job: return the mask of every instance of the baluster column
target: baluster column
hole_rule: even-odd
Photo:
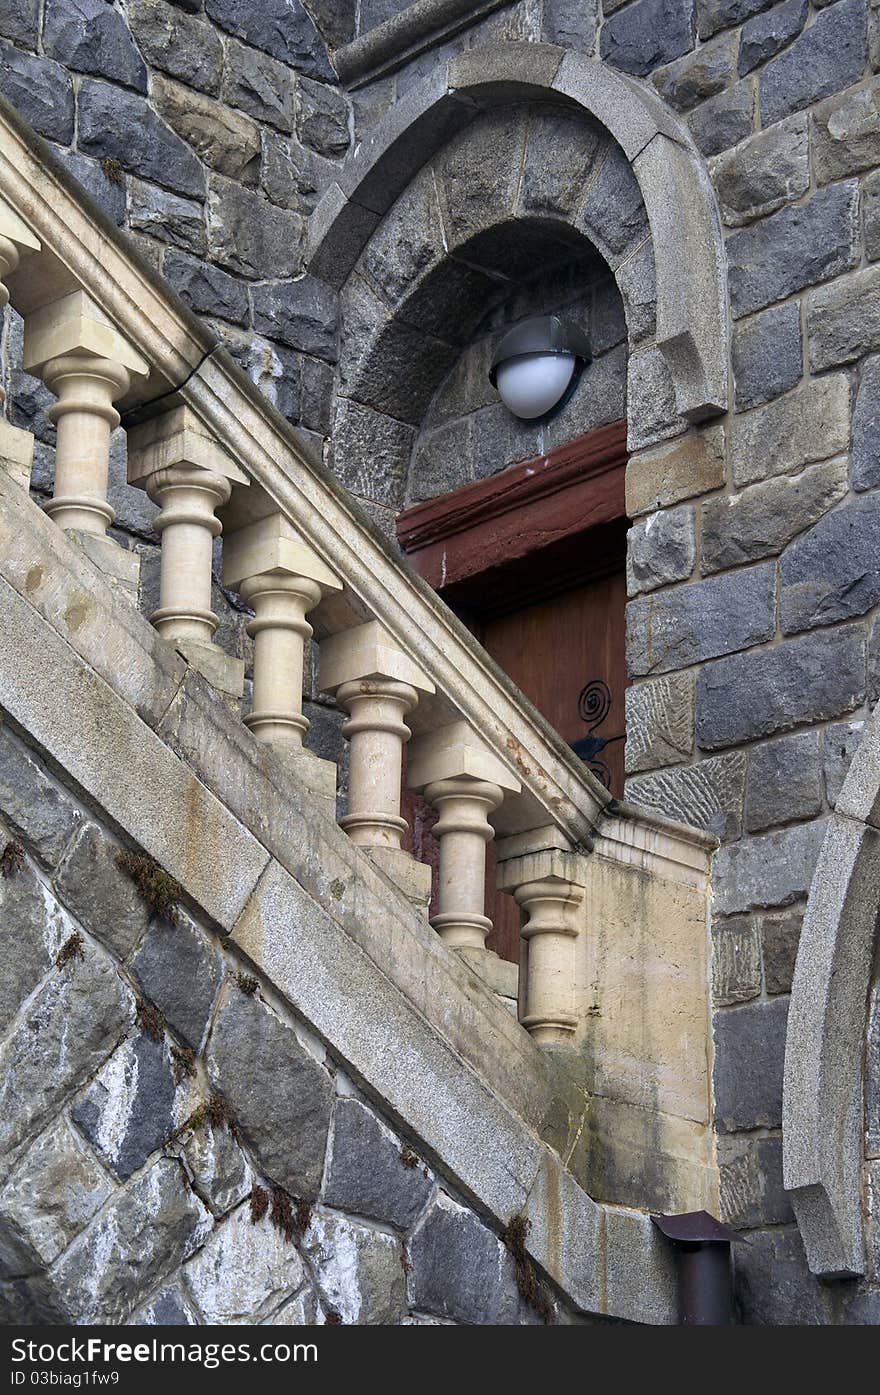
[[[4,201],[0,199],[0,312],[9,301],[9,292],[5,284],[5,277],[16,269],[23,258],[40,251],[40,243],[27,226]],[[11,477],[25,489],[29,488],[33,453],[33,435],[12,425],[0,415],[0,463]],[[0,414],[3,410],[6,396],[4,387],[0,381]]]

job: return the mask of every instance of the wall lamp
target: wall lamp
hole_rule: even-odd
[[[583,331],[557,314],[531,317],[517,325],[501,339],[493,359],[489,376],[509,411],[518,418],[532,420],[548,416],[566,404],[576,388],[582,372],[592,359],[589,339]]]

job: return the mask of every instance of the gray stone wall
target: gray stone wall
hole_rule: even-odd
[[[98,815],[55,778],[0,713],[0,1320],[7,1323],[262,1324],[534,1323],[572,1319],[548,1291],[535,1309],[521,1298],[515,1255],[358,1090],[322,1045],[175,894],[150,868],[145,892],[118,862],[123,849]]]

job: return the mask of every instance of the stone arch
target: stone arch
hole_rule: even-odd
[[[783,1163],[785,1188],[789,1191],[812,1272],[819,1275],[861,1275],[866,1267],[863,1201],[866,1147],[863,1100],[867,1077],[865,1045],[880,911],[880,704],[866,726],[830,820],[810,890],[795,969],[787,1028],[783,1104]],[[880,991],[875,983],[873,996],[880,1002]]]
[[[396,104],[349,157],[337,182],[325,192],[310,225],[309,270],[340,290],[384,218],[421,168],[480,113],[506,103],[549,102],[587,116],[607,133],[627,163],[644,205],[656,274],[656,351],[671,382],[678,418],[693,422],[723,413],[729,406],[729,321],[723,241],[714,195],[705,168],[685,128],[647,88],[594,60],[545,44],[511,43],[468,51],[452,58]]]

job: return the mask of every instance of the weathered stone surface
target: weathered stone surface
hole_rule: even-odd
[[[761,1138],[744,1138],[722,1135],[718,1138],[720,1194],[720,1219],[727,1224],[740,1229],[769,1224],[784,1224],[793,1221],[792,1209],[783,1187],[782,1170],[782,1139],[777,1137]]]
[[[147,69],[127,27],[123,14],[103,0],[45,0],[43,28],[43,45],[46,53],[75,71],[89,73],[120,82],[143,93],[147,92]]]
[[[331,181],[334,167],[292,139],[286,139],[274,133],[265,137],[261,173],[262,186],[267,196],[272,202],[306,216],[314,210],[321,194]]]
[[[623,335],[628,334],[630,346],[635,346],[656,334],[656,272],[653,245],[647,241],[641,249],[628,256],[616,271],[616,283],[610,289],[616,303],[614,307],[615,318],[619,315],[620,297],[626,314],[622,324],[617,320],[619,328],[612,329],[609,339],[611,345],[619,342]],[[597,327],[595,317],[600,302],[597,294],[594,304],[594,335]],[[598,353],[601,341],[594,337],[594,350]]]
[[[320,1185],[332,1103],[332,1089],[328,1077],[300,1045],[293,1030],[285,1026],[255,998],[247,997],[233,985],[216,1021],[210,1042],[209,1066],[213,1079],[228,1099],[234,1115],[255,1150],[269,1177],[298,1197],[314,1198]]]
[[[345,486],[354,494],[393,507],[401,508],[414,433],[413,429],[394,419],[342,398],[338,403],[333,439],[335,471]]]
[[[219,90],[223,56],[222,43],[213,26],[180,10],[162,0],[129,0],[128,15],[133,35],[150,65],[200,91],[216,95]]]
[[[803,353],[801,339],[800,307],[795,301],[763,311],[739,324],[735,329],[733,341],[733,361],[735,381],[735,398],[737,411],[761,405],[778,397],[798,384],[803,371]]]
[[[772,565],[764,565],[684,586],[632,601],[627,609],[627,653],[631,674],[642,675],[682,667],[744,648],[770,638],[775,627],[775,580]]]
[[[137,891],[130,877],[117,866],[116,859],[120,851],[119,846],[111,842],[96,825],[89,823],[84,826],[56,878],[56,888],[63,901],[91,934],[122,958],[127,956],[145,933],[150,917],[149,908]]]
[[[34,847],[40,859],[50,867],[56,865],[72,835],[81,823],[81,814],[57,785],[48,778],[24,745],[4,723],[0,722],[0,808],[7,823]]]
[[[301,267],[305,227],[297,214],[276,208],[254,193],[232,182],[214,177],[211,181],[208,200],[208,230],[212,257],[226,269],[256,279],[271,277],[288,277],[296,274]]]
[[[667,67],[652,72],[652,81],[665,101],[679,111],[685,111],[724,90],[734,78],[736,71],[738,42],[736,34],[725,34]],[[807,0],[794,0],[794,4],[802,4],[806,13]]]
[[[865,1122],[866,1154],[871,1157],[880,1156],[880,992],[875,985],[871,998],[868,1021],[866,1046],[865,1093]]]
[[[422,1163],[412,1163],[405,1154],[400,1140],[387,1129],[373,1113],[354,1099],[342,1099],[336,1104],[332,1153],[323,1199],[327,1205],[406,1230],[414,1223],[430,1197],[433,1181]]]
[[[471,1213],[458,1206],[441,1192],[437,1202],[415,1232],[409,1247],[412,1267],[409,1283],[411,1305],[417,1309],[444,1318],[470,1324],[500,1324],[521,1322],[524,1306],[517,1289],[512,1257],[494,1235]]]
[[[830,508],[844,497],[848,488],[846,457],[806,468],[800,475],[778,477],[755,485],[738,494],[720,497],[704,504],[702,534],[704,572],[720,570],[779,553],[800,533],[814,525]]]
[[[507,110],[487,112],[450,142],[436,163],[437,185],[448,246],[457,246],[480,232],[506,210],[512,209],[523,158],[526,131],[524,115],[512,121]]]
[[[842,505],[825,516],[806,534],[791,544],[783,556],[780,568],[780,615],[783,632],[791,633],[863,614],[880,601],[880,495],[866,494]]]
[[[112,1185],[97,1163],[76,1140],[65,1119],[61,1118],[33,1144],[20,1161],[0,1195],[0,1272],[6,1277],[30,1273],[49,1266],[96,1213],[112,1191]]]
[[[849,362],[880,347],[880,267],[871,267],[854,273],[810,294],[807,301],[807,328],[810,362],[814,371]]]
[[[607,146],[606,134],[580,114],[549,108],[534,114],[529,128],[527,149],[520,190],[520,202],[524,211],[545,214],[570,214],[581,200],[585,186],[598,159]]]
[[[308,275],[296,281],[256,287],[252,295],[255,328],[266,335],[302,352],[335,362],[337,354],[338,301],[336,296],[324,282]]]
[[[880,173],[876,173],[864,181],[862,189],[862,197],[865,250],[869,261],[880,260]]]
[[[163,123],[146,101],[138,95],[87,77],[81,82],[78,99],[78,145],[82,151],[100,158],[116,159],[125,170],[183,195],[204,197],[205,177],[201,164],[191,149]]]
[[[808,892],[826,827],[826,819],[820,819],[810,823],[797,825],[741,840],[723,847],[716,855],[713,878],[715,893],[715,909],[721,914],[735,914],[759,908],[787,905],[805,896]]]
[[[215,1232],[184,1269],[186,1287],[205,1322],[212,1324],[249,1324],[257,1321],[301,1285],[305,1277],[302,1262],[294,1246],[265,1218],[257,1224],[252,1223],[249,1206],[240,1207]]]
[[[712,995],[715,1006],[725,1006],[751,1000],[760,995],[762,986],[760,941],[754,917],[735,917],[728,920],[715,920],[712,929]]]
[[[585,370],[573,396],[544,428],[544,449],[549,450],[598,427],[625,418],[627,410],[627,396],[626,346],[622,342],[614,349],[596,358]],[[520,422],[502,407],[508,422],[513,424],[506,437],[516,453],[502,458],[508,461],[542,453],[541,447],[527,451],[521,450],[541,429],[535,421]],[[667,378],[663,378],[663,393],[664,425],[660,435],[669,435],[673,429],[680,429],[675,414],[674,393],[667,393]],[[649,432],[650,425],[643,416],[639,419],[631,418],[630,426],[633,434]],[[493,473],[501,463],[496,448]],[[485,448],[480,452],[484,461],[489,459]],[[643,353],[636,362],[644,363],[646,357]],[[674,426],[667,429],[666,422],[674,420]]]
[[[11,874],[0,876],[0,1032],[5,1031],[23,1003],[50,968],[60,947],[74,931],[73,925],[36,875],[31,865],[25,863]]]
[[[184,1142],[182,1151],[188,1173],[196,1192],[215,1215],[222,1216],[247,1197],[252,1189],[254,1180],[241,1149],[225,1125],[207,1122],[191,1132]]]
[[[694,678],[692,673],[670,675],[644,683],[627,687],[625,696],[627,738],[625,752],[627,774],[680,762],[692,754],[694,735]]]
[[[584,4],[582,0],[544,0],[542,16],[542,39],[546,42],[574,48],[586,52],[592,52],[598,20],[598,4]]]
[[[703,103],[690,113],[687,120],[694,139],[702,154],[706,156],[716,155],[736,145],[751,135],[754,129],[756,96],[754,79],[748,78],[739,82],[735,86]]]
[[[597,178],[587,197],[580,215],[580,224],[612,267],[643,241],[649,232],[647,215],[640,187],[631,166],[620,149],[615,146],[604,162]]]
[[[873,1290],[859,1294],[848,1303],[844,1311],[844,1321],[846,1325],[862,1325],[875,1326],[880,1325],[880,1291]]]
[[[806,721],[818,721],[837,717],[861,704],[865,694],[865,637],[860,627],[848,627],[793,639],[760,654],[723,659],[704,668],[697,677],[697,741],[705,749],[712,749],[783,731]]]
[[[636,4],[603,23],[600,39],[600,56],[614,66],[630,74],[643,76],[689,51],[694,45],[692,4],[685,0],[639,0]]]
[[[6,0],[0,15],[0,36],[9,39],[26,47],[35,47],[39,25],[40,0]]]
[[[184,1298],[178,1282],[164,1288],[145,1305],[133,1313],[129,1320],[129,1325],[164,1326],[175,1326],[198,1325],[198,1321],[187,1301]]]
[[[767,8],[771,0],[697,0],[696,9],[697,30],[701,39],[705,40],[720,30],[738,25],[751,16]]]
[[[627,513],[632,517],[642,513],[670,505],[721,486],[724,482],[725,435],[721,427],[714,427],[698,431],[691,431],[679,439],[653,450],[647,450],[631,456],[627,467],[626,482]]]
[[[771,995],[790,992],[803,919],[803,910],[799,909],[780,915],[766,915],[759,918],[766,993]]]
[[[295,78],[289,69],[256,51],[231,42],[228,46],[221,96],[224,101],[285,133],[292,133],[295,121]]]
[[[7,45],[0,45],[0,91],[39,134],[64,144],[72,142],[74,130],[74,102],[73,85],[69,74],[58,64],[50,60],[38,58]]]
[[[112,220],[118,226],[123,226],[126,216],[126,194],[125,181],[114,182],[108,178],[99,163],[70,151],[56,148],[54,153],[69,172]]]
[[[156,76],[152,83],[152,97],[160,114],[168,124],[199,156],[204,163],[218,173],[249,186],[257,185],[260,170],[261,140],[259,129],[253,121],[210,97],[195,93],[179,83]]]
[[[0,1049],[0,1156],[9,1168],[16,1146],[47,1124],[65,1097],[99,1068],[128,1028],[133,1017],[133,999],[108,960],[87,944],[83,956],[50,975],[41,992],[29,1005]]]
[[[302,1326],[313,1326],[318,1324],[321,1317],[315,1297],[311,1290],[307,1290],[295,1298],[286,1303],[278,1310],[269,1317],[263,1320],[263,1325]]]
[[[132,179],[129,183],[129,222],[133,229],[164,241],[184,250],[197,254],[205,254],[207,242],[204,211],[201,204]]]
[[[328,1309],[337,1314],[344,1324],[395,1324],[400,1321],[406,1301],[403,1255],[399,1241],[385,1233],[373,1230],[342,1217],[321,1212],[314,1215],[303,1242],[321,1295]]]
[[[159,1009],[173,1028],[196,1050],[200,1048],[221,978],[220,960],[188,918],[182,915],[179,923],[173,927],[160,920],[154,920],[144,942],[132,961],[131,967],[145,994]]]
[[[659,349],[651,348],[631,356],[628,362],[626,412],[628,424],[628,445],[632,451],[656,445],[662,440],[682,434],[686,429],[686,423],[677,413],[675,390],[668,362]]]
[[[329,364],[304,356],[301,367],[302,372],[300,417],[303,425],[326,436],[330,433],[332,421],[333,389],[333,369]]]
[[[714,182],[724,222],[736,226],[764,217],[804,194],[810,182],[808,124],[806,115],[797,115],[743,141],[735,150],[718,158],[713,167]]]
[[[769,12],[754,17],[746,22],[743,27],[740,46],[738,71],[741,76],[749,73],[775,55],[800,33],[804,26],[809,10],[808,0],[786,0],[786,3],[774,5]]]
[[[186,1184],[180,1165],[173,1161],[160,1158],[148,1172],[116,1197],[82,1238],[72,1246],[53,1273],[53,1288],[70,1322],[119,1324],[162,1276],[188,1257],[207,1236],[213,1219]],[[113,1263],[106,1262],[111,1252]]]
[[[636,802],[656,807],[668,816],[706,829],[722,839],[736,837],[741,833],[746,766],[746,753],[739,752],[702,761],[696,764],[629,779],[626,785],[626,797]]]
[[[805,464],[846,451],[850,437],[850,386],[845,374],[808,381],[803,386],[769,405],[735,418],[730,431],[730,453],[734,484],[740,487],[758,480],[793,472]]]
[[[753,748],[750,754],[745,810],[746,828],[751,832],[761,831],[774,825],[817,815],[822,807],[819,754],[819,732],[808,731],[776,739]]]
[[[199,314],[214,316],[242,325],[248,321],[248,299],[246,287],[239,281],[217,268],[203,262],[169,252],[164,260],[164,274],[185,303]]]
[[[841,0],[820,14],[815,21],[787,50],[771,60],[763,70],[761,80],[761,112],[763,125],[769,125],[792,112],[802,109],[834,92],[840,92],[861,77],[866,58],[866,0]]]
[[[297,133],[302,143],[326,158],[339,159],[347,152],[351,140],[349,108],[343,93],[335,88],[303,77],[299,83],[299,101],[297,117]]]
[[[677,508],[663,510],[636,523],[628,534],[627,565],[627,579],[628,593],[632,595],[651,590],[659,586],[687,579],[692,573],[696,557],[694,526],[694,508],[688,504]]]
[[[325,48],[305,8],[288,0],[265,0],[257,8],[248,0],[206,0],[206,13],[223,29],[257,48],[275,56],[299,71],[329,81],[335,81],[335,75],[328,61]]]
[[[72,1121],[113,1172],[124,1181],[142,1166],[152,1153],[164,1144],[174,1128],[173,1110],[176,1091],[167,1045],[142,1033],[123,1044],[110,1058],[82,1097],[71,1108]]]
[[[798,1229],[793,1226],[753,1232],[749,1237],[749,1244],[734,1246],[735,1290],[744,1323],[777,1326],[821,1325],[829,1321],[828,1300],[825,1289],[809,1271]]]
[[[812,111],[814,160],[817,182],[823,183],[876,166],[880,163],[880,77],[868,85],[834,97],[820,104]]]
[[[769,1003],[759,1002],[720,1010],[714,1014],[713,1029],[715,1044],[714,1078],[716,1123],[726,1132],[759,1127],[780,1127],[782,1115],[782,1079],[788,1003],[782,998]]]
[[[826,797],[830,805],[834,806],[843,784],[854,754],[864,735],[865,723],[863,718],[849,722],[838,723],[827,728],[823,735],[823,769]]]
[[[735,317],[747,314],[828,277],[836,276],[855,265],[859,258],[858,187],[855,181],[848,181],[818,191],[805,203],[785,208],[734,234],[727,241],[731,302]]]

